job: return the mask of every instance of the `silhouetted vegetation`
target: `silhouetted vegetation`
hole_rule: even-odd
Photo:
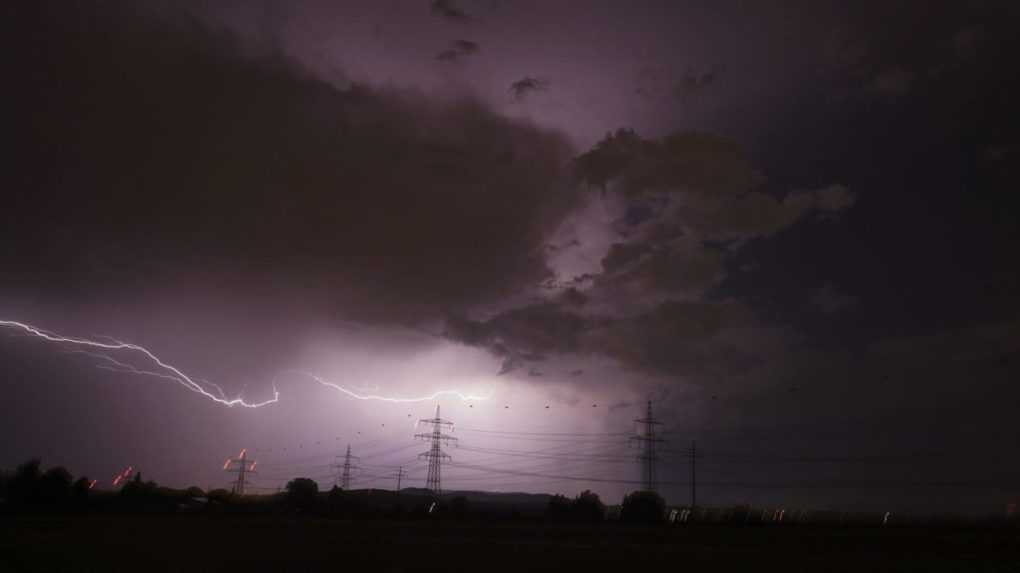
[[[862,512],[817,511],[777,508],[756,508],[745,505],[726,507],[670,508],[658,494],[640,491],[626,495],[621,505],[608,508],[596,493],[586,490],[571,498],[561,495],[459,492],[436,496],[424,489],[406,488],[400,492],[367,489],[346,491],[336,486],[321,492],[313,479],[298,477],[287,483],[285,491],[277,494],[242,495],[220,488],[205,492],[196,486],[180,489],[164,487],[136,472],[117,489],[92,488],[92,481],[84,476],[76,478],[63,467],[44,468],[37,458],[19,465],[13,472],[0,472],[0,515],[69,513],[162,515],[198,513],[208,515],[264,515],[297,514],[308,517],[365,520],[383,519],[488,522],[560,523],[566,526],[612,522],[678,527],[696,526],[763,527],[819,526],[847,528],[922,526],[1018,526],[1017,519],[1000,516],[980,519],[955,516],[916,517]]]
[[[309,510],[314,507],[319,491],[317,482],[308,478],[297,478],[290,481],[286,486],[287,498],[288,502],[298,509]]]
[[[606,508],[596,493],[586,490],[578,495],[573,501],[561,495],[556,495],[550,498],[545,513],[546,518],[556,521],[571,521],[596,523],[605,520]]]
[[[58,466],[42,471],[40,459],[31,459],[22,464],[6,479],[2,490],[3,496],[13,510],[52,510],[70,507],[72,500],[80,501],[82,496],[87,496],[88,488],[87,478],[81,478],[78,483],[74,483],[72,474],[65,468]]]
[[[662,497],[652,491],[636,491],[625,496],[622,504],[620,517],[621,521],[628,523],[637,523],[656,524],[664,522],[666,518],[666,505]]]
[[[117,490],[93,490],[94,481],[85,476],[75,477],[65,468],[58,465],[44,470],[39,459],[31,459],[17,467],[13,473],[0,473],[0,511],[7,513],[77,513],[84,512],[115,513],[174,513],[194,498],[203,497],[202,489],[192,487],[184,491],[161,487],[153,481],[144,481],[140,472],[136,473]]]

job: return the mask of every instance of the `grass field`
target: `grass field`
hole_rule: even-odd
[[[177,516],[173,517],[86,516],[82,517],[24,517],[0,519],[0,571],[440,571],[616,570],[628,573],[639,567],[649,571],[809,571],[816,572],[935,571],[1020,572],[1020,529],[972,529],[696,526],[683,528],[639,528],[608,524],[597,526],[543,524],[539,522],[416,521],[368,520],[358,522],[286,517]]]

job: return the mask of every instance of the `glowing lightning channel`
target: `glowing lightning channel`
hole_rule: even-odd
[[[352,398],[360,400],[375,400],[396,403],[411,403],[433,401],[444,396],[456,397],[463,401],[482,401],[490,398],[492,394],[482,395],[466,394],[456,390],[441,390],[425,396],[415,397],[390,397],[374,394],[360,394],[334,383],[328,381],[319,376],[309,372],[294,370],[290,370],[290,372],[308,377],[324,386],[332,388]]]
[[[57,335],[42,330],[34,326],[15,321],[0,320],[0,326],[19,329],[27,333],[54,343],[60,343],[73,344],[79,346],[109,350],[128,350],[142,354],[165,371],[172,374],[171,378],[192,392],[198,393],[218,403],[231,407],[239,405],[248,408],[258,408],[278,401],[279,394],[274,387],[274,397],[263,402],[253,403],[246,402],[242,398],[228,399],[212,394],[196,381],[177,368],[163,361],[149,350],[141,346],[113,339],[109,342],[102,342],[91,340]]]
[[[279,401],[279,395],[274,378],[272,399],[251,403],[239,398],[228,399],[220,386],[200,378],[192,378],[176,367],[165,362],[149,350],[139,345],[125,342],[106,336],[97,336],[110,342],[63,336],[48,332],[32,325],[16,321],[0,320],[0,327],[13,328],[52,343],[73,345],[86,348],[116,351],[130,351],[141,354],[162,370],[144,370],[104,354],[81,349],[74,351],[107,362],[97,368],[117,372],[156,377],[176,382],[187,389],[228,407],[241,406],[247,408],[259,408]],[[297,370],[289,371],[307,377],[324,386],[332,388],[354,399],[395,403],[409,403],[433,401],[441,397],[456,397],[463,401],[482,401],[491,398],[491,392],[486,395],[466,394],[457,390],[440,390],[428,395],[416,397],[392,397],[375,394],[363,394],[328,381],[313,373]],[[204,385],[214,388],[217,394],[212,393]]]
[[[177,382],[180,382],[180,378],[174,375],[166,373],[147,370],[141,370],[132,365],[121,362],[107,355],[83,350],[72,351],[72,353],[85,355],[109,363],[109,365],[104,364],[97,366],[97,368],[114,372],[156,377]],[[220,397],[226,400],[226,396],[222,388],[216,384],[200,378],[194,378],[195,381],[211,386],[216,389]]]

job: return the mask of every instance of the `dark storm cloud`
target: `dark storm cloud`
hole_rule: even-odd
[[[772,380],[765,380],[740,400],[747,400],[738,406],[751,411],[771,403],[778,413],[795,409],[805,414],[801,422],[830,432],[853,418],[894,440],[914,440],[918,431],[928,433],[933,441],[924,443],[952,442],[957,444],[974,433],[995,428],[994,432],[1006,431],[1002,439],[1010,440],[1018,432],[1009,425],[1008,404],[1015,404],[1017,389],[1009,382],[1020,346],[1020,322],[1009,320],[965,328],[940,330],[916,336],[884,337],[858,351],[834,348],[825,350],[803,348],[796,361],[786,364]],[[973,416],[974,411],[987,413],[984,418]]]
[[[284,302],[311,292],[326,296],[339,311],[371,318],[407,320],[433,309],[485,300],[541,280],[548,273],[541,255],[546,236],[574,199],[563,172],[571,151],[559,135],[499,117],[474,100],[431,102],[420,94],[353,86],[344,92],[314,78],[280,56],[246,56],[231,37],[211,32],[186,17],[156,21],[128,7],[58,8],[68,17],[48,18],[49,3],[19,10],[14,16],[27,57],[20,59],[7,95],[19,114],[9,130],[18,142],[13,169],[5,173],[8,201],[3,211],[2,252],[6,288],[98,299],[124,291],[139,292],[194,281],[211,290],[239,292],[266,290]],[[464,41],[458,48],[467,54],[477,46]]]
[[[439,61],[455,62],[465,57],[477,54],[481,50],[478,43],[466,40],[457,40],[452,42],[449,48],[441,52],[436,56]]]
[[[437,16],[452,21],[464,21],[469,19],[469,15],[463,10],[459,6],[455,0],[433,0],[431,3],[431,12]]]
[[[634,369],[690,382],[720,385],[747,384],[753,371],[760,376],[764,367],[781,360],[788,350],[790,334],[779,328],[771,328],[761,322],[746,304],[729,302],[665,302],[637,315],[620,318],[587,315],[555,304],[536,305],[513,310],[484,321],[457,318],[449,319],[446,336],[469,345],[486,347],[505,360],[502,375],[532,361],[545,359],[546,355],[567,353],[585,356],[608,356]]]
[[[891,97],[896,97],[906,95],[915,81],[914,74],[906,70],[898,68],[893,68],[876,73],[867,86],[868,91],[880,96]]]
[[[699,96],[705,91],[716,83],[723,70],[713,67],[699,73],[691,70],[686,71],[674,90],[677,97],[684,102]]]
[[[729,382],[781,360],[796,335],[761,319],[752,307],[743,301],[710,299],[710,293],[727,275],[726,257],[750,240],[766,238],[788,228],[815,212],[828,221],[854,204],[855,196],[842,184],[811,191],[793,191],[780,198],[756,189],[764,178],[746,158],[737,143],[705,134],[676,134],[660,140],[646,140],[629,131],[617,131],[575,160],[576,176],[599,193],[619,193],[625,203],[621,216],[614,224],[620,241],[612,244],[601,261],[601,271],[587,277],[583,288],[573,285],[551,301],[510,310],[483,321],[455,319],[447,335],[468,345],[487,347],[499,355],[515,357],[504,369],[523,365],[521,356],[551,353],[610,356],[633,368],[661,375],[714,383]],[[829,292],[827,309],[837,302]]]
[[[549,80],[530,76],[526,76],[510,84],[509,92],[516,101],[523,101],[526,97],[532,93],[547,90],[550,84]]]
[[[809,305],[823,313],[830,314],[841,311],[853,306],[858,302],[857,298],[849,294],[841,292],[831,283],[826,283],[812,294],[809,300]]]
[[[791,225],[807,213],[834,214],[853,205],[856,197],[844,186],[838,184],[814,191],[791,191],[782,196],[775,196],[756,189],[765,181],[764,175],[753,167],[738,144],[726,138],[702,133],[677,133],[660,140],[646,140],[629,130],[620,130],[609,135],[575,160],[576,175],[584,183],[605,190],[610,183],[627,197],[656,197],[663,206],[664,220],[658,221],[653,233],[661,240],[674,238],[685,233],[693,233],[699,240],[736,241],[770,235]]]
[[[453,48],[463,54],[472,54],[477,53],[480,49],[479,44],[475,42],[461,39],[453,42]]]
[[[752,167],[736,143],[718,137],[701,134],[676,134],[659,141],[642,139],[631,131],[613,133],[575,161],[578,178],[598,189],[617,189],[627,198],[628,207],[618,226],[621,241],[612,245],[602,262],[602,273],[594,279],[593,297],[598,299],[600,292],[608,298],[658,297],[658,301],[680,297],[695,301],[725,277],[725,257],[749,240],[774,235],[812,213],[829,220],[853,205],[856,197],[843,185],[833,185],[813,191],[791,191],[780,197],[757,189],[765,177]]]

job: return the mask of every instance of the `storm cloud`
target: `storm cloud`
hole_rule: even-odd
[[[776,354],[790,337],[784,328],[763,321],[746,301],[712,298],[713,289],[727,277],[727,259],[748,241],[765,238],[790,227],[814,212],[826,219],[852,207],[856,198],[844,185],[832,185],[813,191],[791,191],[779,198],[757,189],[765,177],[752,166],[736,143],[717,136],[682,132],[659,140],[647,140],[623,129],[612,134],[575,160],[575,177],[601,197],[608,193],[616,197],[614,212],[604,205],[599,214],[616,213],[609,223],[612,240],[602,254],[600,268],[585,274],[582,287],[564,285],[563,296],[540,304],[516,308],[481,322],[455,318],[447,335],[468,344],[490,348],[497,355],[514,357],[511,364],[522,365],[526,356],[540,357],[549,352],[610,356],[635,369],[707,385],[722,384],[778,358]],[[580,246],[587,239],[574,237],[564,244]]]
[[[484,301],[542,279],[548,273],[540,252],[546,236],[577,197],[565,174],[572,150],[558,134],[500,117],[472,98],[430,99],[413,91],[352,86],[344,91],[316,78],[279,54],[244,51],[230,35],[214,32],[185,16],[157,19],[137,9],[117,5],[106,10],[66,7],[75,17],[49,19],[45,3],[16,14],[33,36],[21,39],[33,58],[21,59],[8,94],[19,113],[12,127],[18,143],[1,233],[7,287],[94,299],[127,290],[137,293],[200,278],[209,288],[240,293],[271,288],[283,299],[304,294],[328,294],[339,312],[373,320],[410,321],[441,309]],[[31,252],[12,247],[17,242],[34,245]]]

